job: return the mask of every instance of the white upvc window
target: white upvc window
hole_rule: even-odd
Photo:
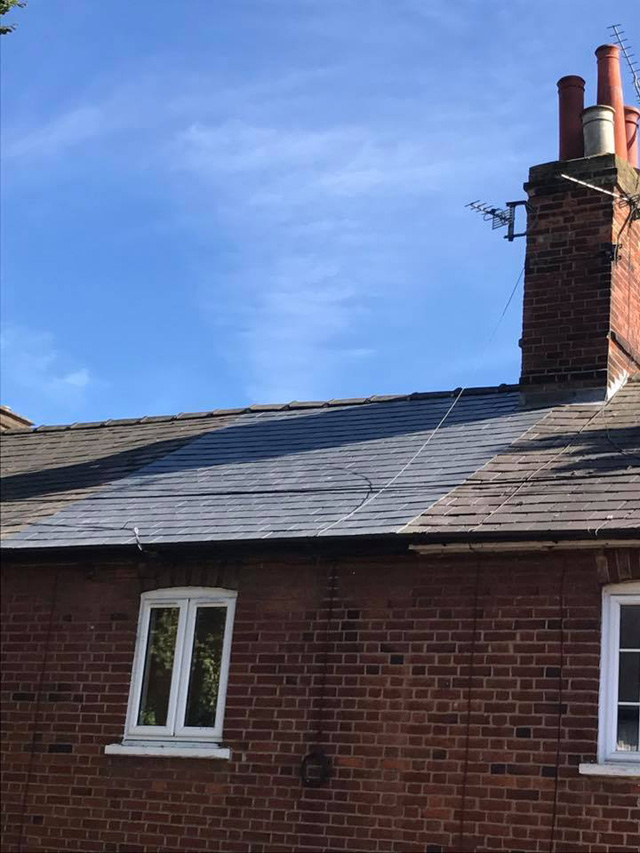
[[[124,742],[106,747],[107,753],[197,755],[201,753],[217,757],[227,757],[228,750],[218,749],[222,734],[236,596],[235,590],[189,587],[157,590],[142,595]]]
[[[606,587],[603,592],[602,637],[598,759],[601,764],[640,764],[640,582],[631,582]]]

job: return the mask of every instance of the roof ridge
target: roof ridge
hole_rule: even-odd
[[[111,426],[131,426],[167,422],[213,418],[261,412],[289,411],[319,409],[381,403],[409,401],[427,399],[438,397],[455,397],[463,390],[465,395],[478,395],[497,392],[506,393],[520,390],[520,385],[503,383],[496,386],[481,386],[469,388],[458,388],[444,391],[416,392],[405,394],[374,395],[367,397],[335,399],[324,401],[293,401],[281,404],[254,404],[244,407],[228,408],[197,412],[185,412],[171,415],[144,416],[136,418],[109,419],[100,421],[65,424],[42,425],[38,426],[7,429],[2,432],[2,436],[101,428]]]

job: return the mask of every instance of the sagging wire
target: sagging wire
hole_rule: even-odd
[[[29,529],[36,532],[40,528],[71,530],[75,532],[106,531],[115,533],[124,532],[130,533],[136,544],[142,550],[142,534],[139,524],[135,529],[129,523],[117,526],[82,523],[33,521]],[[477,496],[481,493],[490,493],[501,492],[505,487],[516,486],[514,490],[505,500],[505,504],[517,494],[517,488],[525,485],[521,477],[505,477],[495,481],[483,480],[473,481],[467,479],[455,488],[463,488]],[[589,472],[577,478],[574,474],[563,474],[559,472],[544,476],[539,476],[535,478],[536,485],[540,486],[570,483],[574,487],[583,481],[589,479]],[[276,493],[282,495],[327,493],[336,496],[361,493],[356,489],[328,489],[324,490],[289,491],[283,490]],[[424,486],[419,484],[394,487],[390,487],[387,491],[407,498],[424,494]],[[618,453],[638,459],[637,455],[622,448],[609,437],[609,443]],[[627,472],[607,472],[607,479],[612,482],[617,478],[628,477]],[[451,484],[429,483],[435,490],[441,486],[450,489]],[[265,494],[274,492],[256,492],[257,495]],[[362,498],[363,504],[370,490]],[[197,497],[211,496],[211,492]],[[217,497],[224,493],[215,493]]]
[[[460,388],[453,401],[435,428],[423,443],[395,475],[380,489],[349,512],[337,520],[320,529],[315,535],[320,535],[352,518],[355,514],[371,503],[387,491],[406,471],[424,451],[431,441],[435,437],[454,409],[468,386]],[[524,274],[525,264],[521,270],[495,325],[484,346],[479,356],[480,360],[490,345],[512,301]]]
[[[139,532],[139,530],[137,526],[133,526],[132,530],[135,538],[137,548],[138,548],[140,552],[143,552],[143,548],[141,542]]]
[[[338,496],[342,495],[361,494],[361,490],[357,488],[342,488],[281,490],[262,490],[245,493],[260,497],[266,495],[280,495],[284,496],[329,494]],[[94,523],[77,523],[40,521],[36,520],[31,523],[33,527],[68,528],[117,532],[128,530],[133,532],[130,522],[122,525],[110,525]],[[522,483],[522,477],[511,477],[506,475],[498,481],[480,480],[474,483],[466,479],[459,486],[473,486],[473,491],[492,490],[507,485],[516,485]],[[410,497],[424,493],[424,483],[413,483],[388,488],[398,494]],[[590,474],[586,473],[581,479],[572,474],[555,473],[551,476],[538,478],[538,483],[553,483],[565,480],[573,482],[588,478]],[[232,497],[244,493],[232,492],[218,492],[188,493],[180,492],[180,498]],[[638,459],[640,456],[632,451],[622,448],[609,436],[608,441],[616,451],[623,455]],[[153,494],[141,496],[127,496],[127,502],[137,497],[141,500],[155,500],[170,496]],[[442,482],[430,479],[429,488],[451,488],[450,481]],[[626,476],[611,471],[608,477]],[[367,492],[372,491],[368,487]]]
[[[603,403],[603,404],[582,426],[561,449],[523,480],[521,480],[519,485],[497,506],[480,521],[470,532],[474,533],[489,522],[494,515],[502,509],[526,486],[533,481],[542,470],[554,462],[562,455],[574,444],[584,431],[606,408],[613,398],[613,397]]]

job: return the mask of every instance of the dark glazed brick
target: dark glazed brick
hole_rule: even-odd
[[[536,801],[540,799],[540,792],[536,790],[520,789],[512,788],[510,789],[506,789],[507,799],[530,801]]]

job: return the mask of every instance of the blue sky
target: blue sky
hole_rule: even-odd
[[[2,402],[42,423],[136,416],[267,402],[398,393],[518,381],[521,291],[495,336],[486,344],[523,264],[523,240],[510,244],[463,206],[476,198],[498,203],[522,198],[528,167],[557,158],[556,80],[564,74],[581,73],[588,81],[588,103],[595,102],[595,47],[608,40],[606,25],[620,22],[640,46],[637,0],[617,0],[614,13],[604,0],[192,0],[176,4],[165,0],[30,0],[28,8],[13,15],[19,30],[3,39]]]

